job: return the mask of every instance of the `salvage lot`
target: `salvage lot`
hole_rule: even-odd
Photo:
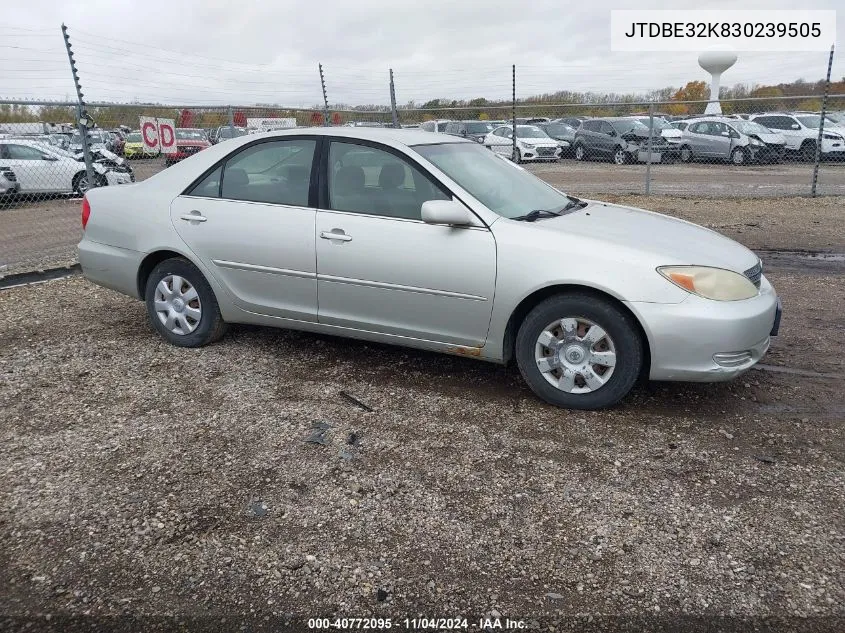
[[[571,630],[612,629],[638,617],[649,629],[690,616],[719,617],[725,630],[745,630],[771,616],[779,630],[841,631],[845,626],[845,398],[845,316],[845,284],[843,199],[707,200],[633,197],[614,198],[709,225],[759,251],[786,307],[780,335],[765,362],[783,371],[753,371],[732,383],[713,385],[650,384],[642,386],[616,410],[601,412],[560,411],[535,399],[514,370],[465,359],[315,335],[235,326],[221,343],[196,351],[166,346],[146,323],[142,304],[74,278],[0,291],[0,525],[1,613],[21,618],[5,624],[20,625],[35,614],[137,617],[154,629],[157,616],[193,617],[206,627],[222,618],[305,618],[323,615],[479,617],[492,612]],[[320,420],[329,424],[322,444],[304,443]],[[374,409],[370,413],[341,396],[342,390]],[[684,631],[704,623],[684,619]],[[608,614],[586,622],[582,614]]]

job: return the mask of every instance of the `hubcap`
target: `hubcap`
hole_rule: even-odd
[[[535,361],[544,378],[554,387],[568,393],[579,394],[590,393],[604,386],[612,376],[617,361],[614,342],[605,330],[590,320],[578,317],[570,317],[553,321],[540,333],[535,346]]]
[[[176,334],[183,335],[189,334],[195,330],[199,324],[202,314],[201,303],[196,289],[185,279],[177,275],[168,275],[157,284],[154,296],[154,309],[159,320],[168,330]]]
[[[615,155],[615,163],[620,164],[624,163],[625,157],[623,151],[619,150]]]
[[[735,151],[734,154],[733,162],[736,164],[742,164],[744,161],[744,156],[742,152],[743,151]]]

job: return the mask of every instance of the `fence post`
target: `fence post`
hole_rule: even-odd
[[[86,169],[86,176],[89,188],[97,187],[97,185],[94,175],[93,164],[90,147],[90,141],[88,133],[88,127],[91,122],[86,110],[81,86],[66,25],[63,22],[61,29],[71,69],[77,96],[77,128],[81,137],[83,152],[83,157]]]
[[[517,142],[516,107],[515,84],[515,63],[512,66],[512,122],[513,126],[512,143],[512,159],[516,162],[518,154],[517,153]]]
[[[652,158],[652,147],[653,149],[652,141],[654,129],[654,105],[653,102],[649,104],[649,135],[647,145],[647,159],[645,181],[645,195],[650,195],[650,182]]]
[[[230,134],[233,139],[234,137],[234,122],[233,109],[231,105],[227,109],[228,121],[228,125],[230,130]]]
[[[396,103],[395,90],[394,77],[392,68],[389,69],[390,83],[390,96],[392,117],[393,127],[398,128],[400,127],[398,119],[398,115]]]
[[[324,102],[324,126],[330,126],[329,110],[325,80],[322,64],[320,62],[318,65],[323,96]]]
[[[811,197],[816,197],[817,193],[817,188],[818,174],[821,157],[821,153],[827,102],[828,98],[830,83],[832,64],[834,53],[834,45],[832,45],[830,51],[829,60],[821,110],[819,129],[816,147],[814,168],[811,189]]]

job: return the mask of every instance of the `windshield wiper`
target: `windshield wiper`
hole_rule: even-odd
[[[509,219],[520,221],[533,222],[539,219],[544,218],[556,217],[560,215],[560,213],[554,210],[545,210],[540,209],[536,210],[533,210],[524,215],[514,217]]]
[[[571,210],[586,207],[589,203],[572,196],[567,196],[570,201],[563,207],[559,211],[560,214],[564,213]]]

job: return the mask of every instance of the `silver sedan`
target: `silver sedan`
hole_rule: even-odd
[[[647,211],[569,196],[472,141],[416,130],[317,127],[241,137],[209,148],[138,184],[90,190],[81,205],[84,236],[79,245],[80,263],[88,280],[145,301],[153,328],[174,345],[196,348],[221,338],[228,323],[248,323],[325,333],[444,352],[500,363],[515,361],[532,391],[548,402],[570,408],[601,408],[618,403],[642,376],[657,380],[717,381],[730,379],[752,367],[766,352],[780,320],[780,305],[757,257],[750,250],[708,229]]]

